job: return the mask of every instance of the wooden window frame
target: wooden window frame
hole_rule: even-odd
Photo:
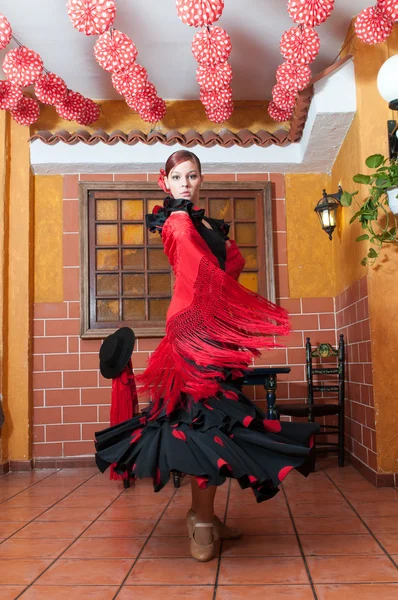
[[[103,339],[115,331],[118,327],[102,329],[90,328],[90,299],[89,230],[88,213],[90,192],[99,191],[103,192],[110,191],[132,192],[136,191],[160,191],[156,183],[140,182],[102,182],[79,182],[79,206],[80,266],[80,338],[85,339]],[[259,237],[258,247],[263,257],[263,269],[259,271],[259,279],[265,291],[265,295],[270,301],[275,302],[275,269],[273,239],[272,201],[271,182],[211,182],[202,184],[202,189],[207,192],[212,191],[244,190],[260,192],[263,206],[263,217],[259,224],[259,231],[265,235]],[[137,338],[159,338],[165,336],[165,326],[147,326],[133,329]]]

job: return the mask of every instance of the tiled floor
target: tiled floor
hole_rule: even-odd
[[[271,501],[256,506],[250,490],[241,491],[235,483],[223,486],[217,493],[217,514],[246,531],[243,540],[224,543],[219,558],[202,565],[190,557],[184,518],[189,504],[189,481],[185,479],[177,492],[170,486],[155,495],[148,480],[128,490],[92,469],[41,471],[6,475],[0,478],[0,600],[62,600],[156,600],[160,599],[219,600],[315,600],[398,600],[398,489],[376,489],[351,466],[339,470],[330,459],[307,480],[295,472],[289,475],[280,494]]]

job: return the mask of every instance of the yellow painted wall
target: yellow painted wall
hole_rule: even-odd
[[[6,308],[7,304],[5,296],[7,289],[7,215],[8,193],[8,154],[7,150],[8,138],[9,116],[5,111],[0,111],[0,394],[4,398],[7,389],[6,380],[6,357],[5,350],[7,346],[7,329],[6,324],[7,316],[7,312]],[[6,422],[0,432],[0,464],[7,462],[8,458],[8,426]]]
[[[63,186],[63,176],[34,176],[34,204],[35,226],[34,261],[34,302],[63,302],[63,216],[62,212]]]

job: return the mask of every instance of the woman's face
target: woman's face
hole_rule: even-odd
[[[186,161],[179,164],[171,170],[167,178],[167,184],[174,199],[183,198],[192,201],[195,205],[199,200],[199,193],[203,178],[199,172],[197,164],[193,161]]]

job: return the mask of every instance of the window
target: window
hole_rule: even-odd
[[[111,183],[80,183],[81,210],[80,215],[81,247],[81,337],[86,338],[104,338],[120,326],[132,326],[137,337],[159,337],[164,335],[165,319],[172,292],[172,274],[158,233],[152,234],[145,228],[145,214],[151,212],[155,204],[162,204],[164,194],[155,184]],[[209,216],[225,220],[230,226],[230,238],[235,239],[246,260],[246,266],[240,277],[240,282],[245,286],[273,300],[274,292],[271,205],[270,184],[222,183],[212,184],[204,184],[201,193],[200,206],[204,208]]]

